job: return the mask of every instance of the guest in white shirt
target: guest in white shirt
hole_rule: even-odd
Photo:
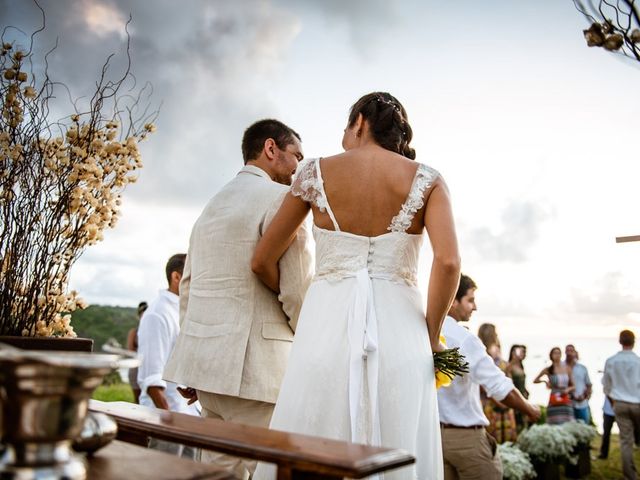
[[[620,333],[619,342],[623,349],[606,360],[602,382],[604,392],[611,402],[620,432],[620,447],[623,466],[624,480],[637,480],[637,470],[633,460],[634,429],[640,431],[640,358],[632,351],[635,344],[635,334],[629,330],[624,330]]]
[[[149,306],[141,318],[138,330],[138,352],[142,359],[138,371],[138,380],[141,390],[140,405],[196,415],[199,414],[195,405],[189,405],[186,399],[178,392],[176,384],[162,380],[162,374],[179,333],[179,285],[184,267],[186,254],[176,254],[169,259],[165,268],[168,284],[168,289],[159,291],[159,295]],[[195,453],[193,449],[168,442],[152,439],[148,447],[187,457],[194,458]]]
[[[583,364],[579,362],[579,355],[574,345],[568,344],[565,348],[565,364],[572,368],[571,376],[573,383],[574,389],[571,393],[573,410],[576,420],[581,420],[587,424],[591,424],[591,417],[589,403],[588,403],[592,393],[592,385],[587,368]]]
[[[476,309],[475,298],[476,283],[466,275],[461,275],[459,287],[442,329],[442,333],[446,341],[447,348],[459,348],[469,364],[469,373],[454,379],[449,387],[443,387],[438,390],[438,399],[444,460],[445,479],[493,479],[502,480],[502,467],[499,457],[496,453],[496,442],[484,429],[490,424],[483,412],[480,397],[480,385],[484,388],[488,396],[529,416],[534,423],[541,416],[538,407],[528,402],[514,386],[512,381],[497,367],[478,337],[470,332],[458,322],[467,322]]]

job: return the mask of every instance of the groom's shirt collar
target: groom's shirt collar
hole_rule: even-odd
[[[265,171],[259,167],[252,165],[246,165],[240,170],[239,174],[246,173],[262,177],[268,180],[273,181],[269,174]]]

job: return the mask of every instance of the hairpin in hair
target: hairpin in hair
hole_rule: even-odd
[[[376,96],[376,100],[377,102],[392,106],[398,113],[401,113],[400,107],[397,104],[390,100],[384,98],[380,96]]]

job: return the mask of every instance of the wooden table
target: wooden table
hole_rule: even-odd
[[[279,480],[302,479],[326,479],[359,478],[409,465],[415,462],[415,457],[399,449],[363,445],[227,422],[212,418],[204,418],[122,402],[103,402],[91,400],[89,406],[91,411],[104,413],[111,416],[118,425],[118,439],[135,444],[146,444],[147,438],[151,437],[255,460],[277,464]]]
[[[234,476],[211,464],[204,464],[158,451],[115,440],[95,453],[92,457],[87,457],[87,480],[122,480],[126,479],[181,480],[232,480]]]

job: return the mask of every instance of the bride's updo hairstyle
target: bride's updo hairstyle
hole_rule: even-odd
[[[358,114],[362,114],[370,128],[370,132],[374,139],[381,147],[400,154],[412,160],[416,157],[415,150],[408,145],[412,139],[412,130],[408,122],[406,111],[400,102],[387,92],[374,92],[361,97],[351,108],[348,123],[349,127],[353,126],[358,118]]]

